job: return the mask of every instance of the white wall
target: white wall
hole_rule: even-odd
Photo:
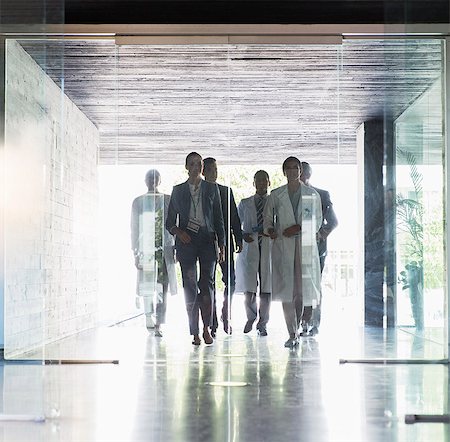
[[[5,236],[5,355],[10,356],[58,339],[96,325],[98,311],[97,303],[98,281],[97,232],[98,190],[97,180],[98,130],[15,41],[7,41],[6,99],[6,130],[5,163],[6,167]]]

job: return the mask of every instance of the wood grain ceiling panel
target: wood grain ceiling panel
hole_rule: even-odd
[[[295,154],[313,163],[355,163],[356,128],[364,121],[384,117],[395,118],[439,78],[441,71],[441,43],[437,40],[360,40],[346,41],[342,46],[308,45],[236,45],[146,46],[115,46],[112,41],[21,41],[22,45],[59,85],[64,79],[64,91],[97,126],[101,134],[100,160],[102,164],[182,163],[187,152],[196,150],[207,156],[213,155],[223,163],[279,163],[286,155]]]

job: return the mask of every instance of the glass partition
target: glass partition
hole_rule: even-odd
[[[204,383],[244,382],[267,374],[266,362],[271,362],[270,374],[280,385],[299,360],[310,356],[319,345],[343,357],[361,359],[441,359],[446,357],[446,325],[443,254],[443,70],[441,40],[344,40],[343,45],[116,45],[113,40],[7,40],[6,101],[5,332],[6,359],[73,363],[130,361],[160,379],[159,362],[165,363],[165,375],[177,394],[189,387],[192,374]],[[262,237],[256,211],[254,173],[263,169],[269,177],[268,193],[287,183],[281,165],[289,155],[311,164],[310,185],[328,192],[339,224],[327,237],[327,249],[322,258],[320,336],[304,336],[298,353],[285,353],[284,343],[288,336],[280,300],[274,292],[266,341],[257,321],[244,333],[253,304],[245,292],[252,291],[233,279],[233,265],[237,273],[250,243],[242,239],[243,252],[233,254],[240,240],[233,232],[232,192],[244,232],[273,248],[273,241]],[[216,160],[217,172],[206,178],[223,185],[220,196],[227,232],[226,263],[215,267],[216,320],[211,329],[217,336],[215,347],[191,347],[180,260],[173,237],[165,227],[172,187],[187,181],[186,155],[193,151]],[[228,412],[229,422],[222,434],[231,434],[230,390],[213,395],[217,410]],[[248,202],[254,205],[255,220],[244,223]],[[199,368],[183,381],[187,364]],[[161,329],[164,338],[156,337],[158,321],[165,322]],[[183,194],[185,204],[196,191]],[[245,366],[248,353],[255,365]],[[308,335],[314,321],[305,324]]]
[[[49,235],[49,202],[48,194],[50,174],[49,152],[57,150],[63,139],[61,92],[43,80],[43,73],[17,41],[6,39],[4,33],[1,38],[2,72],[2,95],[1,192],[1,269],[1,342],[7,362],[3,361],[1,368],[1,390],[0,419],[4,422],[2,432],[5,439],[17,439],[17,427],[7,423],[15,420],[42,422],[47,418],[54,418],[59,415],[60,403],[59,389],[55,379],[44,365],[45,355],[44,346],[51,327],[51,313],[45,298],[52,289],[46,276],[51,252]],[[49,23],[56,25],[64,22],[64,2],[60,0],[37,0],[31,5],[23,1],[7,2],[1,6],[0,27],[12,33],[34,28],[46,33]],[[63,51],[55,51],[52,55],[54,66],[62,73]],[[28,428],[21,432],[19,438],[33,438],[36,434],[36,426],[24,424]],[[40,49],[40,56],[45,59],[49,48],[43,40]]]
[[[397,266],[399,270],[399,283],[401,287],[397,296],[398,326],[412,327],[414,333],[423,333],[444,345],[446,339],[444,333],[446,321],[445,307],[444,248],[444,211],[443,154],[444,140],[442,128],[443,118],[442,79],[439,78],[413,103],[396,119],[394,127],[396,160],[397,252]]]
[[[5,251],[5,358],[24,358],[48,360],[74,358],[77,351],[68,345],[63,351],[57,344],[52,350],[49,344],[96,324],[97,268],[96,244],[97,228],[97,171],[98,131],[93,124],[76,106],[65,93],[65,45],[64,41],[26,40],[7,40],[6,75],[6,154],[7,174],[6,178]]]
[[[443,113],[444,95],[442,86],[444,69],[443,48],[444,42],[439,39],[370,40],[346,40],[342,47],[342,57],[340,97],[341,123],[348,113],[359,111],[361,124],[358,129],[358,159],[359,219],[365,222],[360,224],[359,243],[359,296],[361,300],[364,328],[364,339],[348,346],[342,353],[351,354],[357,359],[429,359],[437,361],[447,358],[445,279],[444,274],[444,181],[444,124]],[[351,78],[358,81],[360,87],[371,92],[371,101],[363,104],[351,99],[357,92]],[[362,50],[366,64],[358,65],[357,74],[353,69]]]

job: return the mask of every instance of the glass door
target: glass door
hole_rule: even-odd
[[[341,122],[352,112],[358,112],[360,117],[357,140],[358,158],[359,219],[364,221],[360,228],[359,281],[358,294],[362,302],[363,322],[362,339],[355,340],[353,348],[350,344],[344,352],[356,359],[432,360],[441,361],[447,357],[447,327],[444,267],[444,101],[444,41],[440,39],[366,39],[362,40],[345,40],[342,49],[340,98]],[[360,103],[361,90],[370,91],[370,101]],[[358,64],[358,57],[365,62]]]
[[[4,360],[0,367],[1,385],[0,418],[4,423],[1,435],[6,439],[15,439],[18,433],[8,421],[42,422],[48,418],[55,418],[59,415],[60,399],[57,382],[45,365],[44,345],[49,313],[44,307],[49,288],[45,280],[46,263],[49,259],[45,252],[49,239],[45,234],[47,219],[42,201],[47,200],[48,172],[49,164],[45,159],[48,152],[60,142],[63,131],[60,124],[62,115],[61,94],[44,81],[44,74],[19,43],[1,35],[2,93],[1,191],[1,268],[0,272],[1,288],[1,344],[4,350]],[[59,0],[37,0],[31,7],[22,2],[11,2],[2,6],[2,24],[18,33],[33,23],[42,32],[46,32],[48,23],[56,24],[64,22],[64,2]],[[27,428],[21,431],[21,438],[30,439],[36,436],[36,426],[24,424]],[[54,67],[62,68],[62,53],[57,50],[54,54]],[[42,41],[40,55],[45,58],[48,48]]]
[[[397,326],[408,328],[410,332],[422,335],[444,344],[446,316],[445,309],[444,245],[444,188],[443,157],[444,135],[442,129],[443,121],[442,78],[438,78],[430,87],[394,121],[396,164],[396,186],[397,264],[399,271],[397,305]]]

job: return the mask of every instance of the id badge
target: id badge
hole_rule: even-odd
[[[199,221],[191,218],[188,223],[187,226],[187,230],[192,231],[190,232],[198,233],[199,230],[201,225]]]

